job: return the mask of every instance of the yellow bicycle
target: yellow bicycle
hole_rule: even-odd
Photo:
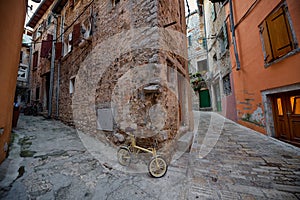
[[[147,149],[136,145],[136,139],[134,135],[131,133],[135,130],[129,127],[124,130],[129,134],[131,141],[130,145],[128,146],[121,146],[118,151],[117,154],[119,163],[124,166],[129,166],[130,163],[132,159],[132,154],[137,154],[141,151],[149,153],[153,154],[152,155],[152,157],[148,165],[148,169],[149,173],[152,177],[158,178],[162,177],[166,174],[168,166],[166,160],[162,157],[158,155],[157,156],[156,149],[154,148],[147,148]]]

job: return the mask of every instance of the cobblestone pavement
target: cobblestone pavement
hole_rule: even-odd
[[[192,143],[191,152],[183,154],[179,159],[171,163],[165,177],[158,179],[151,178],[145,173],[127,173],[116,169],[101,160],[101,155],[98,159],[85,148],[76,130],[54,120],[47,120],[40,117],[21,116],[18,127],[14,132],[14,140],[9,156],[0,166],[0,199],[112,199],[159,199],[163,200],[172,199],[276,199],[300,199],[300,149],[247,129],[221,117],[217,113],[203,112],[196,112],[195,116],[196,122],[199,126]],[[115,156],[115,152],[103,152]]]

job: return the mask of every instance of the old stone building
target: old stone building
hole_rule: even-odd
[[[229,47],[231,45],[231,41],[228,36],[230,23],[229,22],[229,12],[226,8],[226,4],[228,4],[228,1],[215,1],[205,0],[199,2],[203,3],[205,13],[206,32],[208,55],[208,62],[209,72],[205,74],[204,78],[209,86],[210,90],[212,106],[213,111],[220,112],[224,116],[232,120],[236,121],[236,104],[235,99],[232,72],[231,60],[230,56]]]
[[[32,17],[27,24],[28,27],[33,28],[33,34],[31,66],[30,75],[31,103],[39,103],[43,109],[45,113],[43,114],[48,115],[49,105],[50,99],[49,95],[50,87],[50,72],[52,53],[53,36],[55,35],[55,32],[53,20],[53,16],[50,9],[49,9],[53,3],[53,0],[46,0],[41,3]]]
[[[15,94],[15,98],[21,105],[23,107],[28,103],[30,102],[29,80],[30,66],[31,41],[32,37],[32,33],[29,29],[24,29],[24,31],[22,39],[22,45],[20,53],[20,60],[18,72],[16,89]]]
[[[49,1],[49,7],[35,25],[35,32],[38,32],[38,24],[47,18],[47,13],[52,13],[51,31],[43,34],[46,36],[52,33],[53,37],[41,37],[46,41],[54,40],[55,48],[51,48],[52,55],[44,59],[48,68],[41,75],[50,72],[45,81],[50,80],[49,93],[50,115],[58,118],[64,122],[76,126],[79,130],[96,136],[100,139],[110,138],[114,142],[113,133],[124,133],[124,129],[129,126],[137,130],[137,135],[146,138],[142,142],[146,145],[153,145],[154,140],[158,142],[160,146],[167,148],[168,144],[182,133],[192,127],[191,118],[191,104],[189,98],[189,81],[187,63],[186,25],[184,11],[184,0],[175,2],[171,1],[147,0],[132,1],[102,0],[58,0],[53,2]],[[52,70],[50,64],[54,62]]]
[[[211,108],[209,91],[205,82],[202,77],[208,72],[207,61],[206,37],[205,34],[205,26],[202,5],[199,5],[199,8],[191,13],[187,17],[187,28],[188,50],[188,65],[191,82],[191,84],[195,92],[195,95],[192,95],[193,105],[193,110],[210,110]]]

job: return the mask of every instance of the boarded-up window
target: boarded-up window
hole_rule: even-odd
[[[38,64],[38,51],[35,51],[33,54],[33,69],[36,69]]]
[[[80,41],[81,31],[80,33],[81,27],[79,22],[78,24],[76,24],[73,26],[72,39],[73,46],[76,46],[80,43],[81,39]]]
[[[47,35],[47,40],[42,40],[41,52],[40,57],[45,58],[46,58],[50,55],[52,48],[52,44],[53,36],[50,34]]]
[[[260,26],[260,31],[262,40],[264,55],[264,60],[266,64],[285,55],[294,49],[295,47],[292,35],[291,28],[287,15],[287,10],[284,4],[278,9],[269,15],[263,22]]]

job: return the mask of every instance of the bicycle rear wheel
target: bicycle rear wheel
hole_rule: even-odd
[[[124,166],[128,166],[130,164],[131,160],[131,154],[127,147],[120,147],[117,153],[118,158],[118,162],[122,165]]]

